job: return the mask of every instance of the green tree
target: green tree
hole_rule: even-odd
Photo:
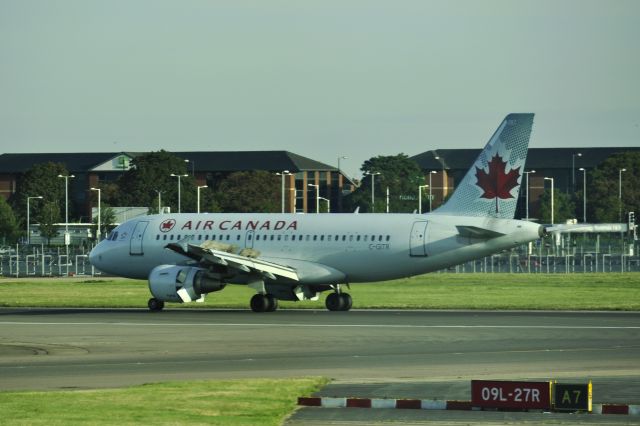
[[[554,191],[554,219],[553,221],[555,224],[564,223],[569,219],[575,219],[575,207],[568,194],[558,191]],[[540,208],[541,222],[547,224],[551,223],[551,190],[545,190],[540,199]]]
[[[30,216],[35,221],[42,222],[42,211],[46,202],[54,202],[63,205],[65,201],[65,188],[64,179],[58,178],[58,175],[67,175],[69,174],[65,167],[62,163],[55,163],[49,162],[34,165],[31,169],[24,173],[18,181],[15,194],[11,197],[11,201],[14,211],[19,212],[26,212],[27,197],[39,196],[43,196],[42,202],[34,202],[30,203]],[[69,202],[69,210],[72,217],[75,210],[73,201],[70,197]],[[72,185],[72,178],[68,183]]]
[[[256,213],[279,212],[281,208],[281,201],[280,180],[278,176],[265,171],[246,171],[232,173],[218,185],[218,189],[214,195],[222,211],[227,212],[252,212]]]
[[[59,204],[55,201],[45,201],[43,204],[39,217],[39,225],[40,235],[47,240],[47,245],[50,245],[50,240],[58,235],[58,227],[56,224],[60,222],[60,209]]]
[[[128,206],[146,206],[152,211],[157,211],[157,191],[161,191],[162,205],[171,207],[172,212],[178,212],[178,178],[170,175],[187,175],[180,178],[181,206],[181,212],[196,211],[196,186],[192,176],[187,174],[187,166],[184,160],[169,152],[162,150],[157,152],[153,152],[139,156],[132,160],[131,168],[118,180],[119,192],[111,194],[111,198],[105,197],[105,201],[113,205]]]
[[[360,207],[362,212],[372,212],[371,199],[372,179],[375,179],[374,187],[375,191],[375,212],[386,212],[386,188],[389,187],[390,199],[390,212],[412,212],[418,209],[418,187],[424,184],[424,176],[418,165],[405,154],[400,154],[393,156],[377,156],[365,161],[360,170],[366,173],[381,173],[374,176],[364,175],[361,184],[353,193],[346,197],[345,202],[346,210],[353,211],[356,207]],[[428,199],[423,196],[423,202],[428,203]]]
[[[3,196],[0,196],[0,239],[5,243],[15,243],[20,232],[19,230],[19,226],[13,211]]]
[[[615,154],[608,158],[597,168],[591,172],[587,171],[587,217],[596,222],[626,222],[628,212],[635,211],[637,216],[640,211],[640,152],[633,152],[629,151]],[[620,200],[620,187],[622,196]],[[621,172],[622,168],[627,171]]]

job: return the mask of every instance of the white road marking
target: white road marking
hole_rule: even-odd
[[[633,330],[640,329],[640,326],[587,326],[553,325],[412,325],[408,324],[404,325],[374,324],[302,324],[280,323],[194,323],[187,322],[183,323],[151,323],[129,322],[34,322],[0,321],[0,325],[24,325],[57,326],[61,325],[68,326],[86,326],[88,325],[136,327],[228,327],[268,327],[272,328],[277,327],[290,328],[294,327],[317,328],[374,328],[409,329],[413,328],[432,329],[537,329],[580,330]]]

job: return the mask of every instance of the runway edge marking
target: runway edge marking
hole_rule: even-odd
[[[403,399],[381,398],[357,398],[335,397],[298,397],[298,406],[333,408],[363,408],[386,409],[411,409],[434,410],[462,410],[467,411],[480,409],[473,407],[471,401],[444,400],[430,399]],[[636,416],[640,415],[640,405],[628,404],[593,404],[593,410],[592,414],[605,414],[632,415]]]

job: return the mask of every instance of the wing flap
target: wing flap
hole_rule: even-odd
[[[276,279],[276,277],[282,277],[294,280],[299,281],[298,275],[295,269],[290,267],[271,262],[239,255],[209,248],[204,248],[197,245],[189,244],[184,245],[178,244],[168,244],[167,248],[197,260],[203,263],[225,266],[238,270],[244,273],[256,272],[270,279]]]

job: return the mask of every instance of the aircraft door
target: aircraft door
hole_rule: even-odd
[[[144,255],[143,248],[143,239],[144,233],[148,225],[148,221],[139,221],[136,225],[131,237],[130,244],[130,255]]]
[[[410,256],[427,256],[425,244],[426,240],[427,224],[429,223],[426,221],[415,221],[412,227],[410,238]]]
[[[254,244],[255,235],[255,231],[251,230],[248,230],[245,236],[245,248],[253,248]]]

